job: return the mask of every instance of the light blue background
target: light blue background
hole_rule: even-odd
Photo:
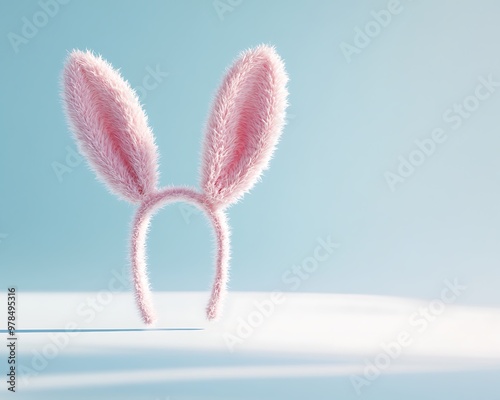
[[[15,54],[7,33],[21,33],[23,16],[31,19],[40,8],[36,1],[3,1],[0,16],[2,31],[0,185],[1,285],[17,285],[20,291],[91,291],[106,288],[112,270],[127,265],[129,225],[135,208],[109,194],[83,162],[59,181],[51,166],[55,162],[65,163],[66,145],[75,148],[62,113],[58,79],[68,50],[91,48],[117,66],[135,88],[155,65],[169,74],[143,101],[156,137],[161,157],[161,184],[197,184],[203,123],[224,70],[241,50],[263,43],[274,44],[285,61],[290,77],[290,118],[269,171],[251,193],[228,211],[233,229],[231,290],[289,290],[280,277],[284,271],[313,253],[317,238],[330,236],[341,245],[300,288],[305,291],[381,294],[433,298],[439,293],[443,280],[457,278],[469,287],[461,303],[499,306],[498,283],[500,276],[500,166],[499,151],[500,93],[493,93],[456,132],[441,118],[444,111],[474,92],[479,77],[491,74],[500,81],[499,24],[500,3],[493,1],[401,1],[402,10],[349,64],[339,48],[342,41],[352,44],[356,29],[374,19],[369,12],[386,8],[386,2],[318,1],[244,1],[220,19],[211,1],[70,1]],[[148,243],[151,282],[155,290],[206,290],[212,282],[211,230],[201,214],[193,214],[187,224],[178,205],[165,209],[154,219]],[[438,127],[445,129],[449,139],[393,193],[383,175],[398,168],[398,158],[415,150],[414,140],[428,137]]]

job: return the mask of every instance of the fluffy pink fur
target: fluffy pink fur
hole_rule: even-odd
[[[102,58],[94,56],[91,52],[73,51],[68,58],[63,76],[63,93],[67,115],[82,153],[86,155],[87,160],[98,176],[114,193],[131,202],[140,202],[144,195],[154,191],[157,183],[157,150],[152,133],[148,125],[146,116],[135,93],[117,71]]]
[[[130,253],[135,294],[142,318],[146,324],[153,324],[156,319],[147,273],[146,252],[147,233],[151,218],[161,207],[169,203],[181,201],[188,202],[203,210],[212,224],[217,245],[215,276],[210,299],[206,311],[208,319],[217,318],[220,314],[228,280],[230,253],[230,233],[224,209],[236,201],[252,187],[267,167],[283,127],[287,102],[287,76],[282,61],[272,47],[260,46],[242,54],[227,73],[215,98],[207,125],[202,164],[201,193],[191,188],[165,188],[157,191],[157,149],[145,115],[133,90],[107,62],[89,52],[74,51],[69,57],[63,74],[64,98],[67,116],[81,150],[102,181],[115,193],[128,200],[140,204],[133,222]]]
[[[264,45],[244,52],[228,71],[215,98],[207,125],[203,156],[201,183],[203,190],[214,203],[225,206],[235,202],[246,192],[250,190],[267,167],[284,125],[287,102],[287,92],[286,85],[288,78],[282,61],[273,48]]]
[[[212,224],[217,246],[215,279],[206,313],[209,320],[215,319],[220,315],[228,279],[228,269],[230,256],[229,229],[224,212],[216,209],[206,196],[191,188],[175,187],[168,187],[147,197],[139,208],[133,222],[131,242],[131,256],[133,279],[137,303],[143,319],[146,324],[153,324],[156,320],[147,274],[146,259],[146,245],[147,233],[152,216],[161,208],[170,203],[182,201],[195,205],[208,216]]]

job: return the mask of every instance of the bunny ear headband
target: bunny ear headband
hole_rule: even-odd
[[[138,205],[132,228],[130,250],[133,283],[138,306],[145,324],[153,324],[156,319],[147,274],[145,242],[151,218],[165,204],[182,201],[190,203],[203,210],[213,226],[217,244],[215,277],[210,299],[206,311],[208,320],[217,318],[220,313],[222,300],[226,292],[230,254],[229,230],[224,209],[237,201],[250,190],[267,167],[284,125],[287,102],[287,75],[282,61],[273,48],[263,45],[242,53],[227,72],[213,102],[206,129],[201,166],[200,191],[187,187],[166,187],[158,190],[158,157],[156,144],[145,114],[136,94],[130,86],[110,64],[90,52],[72,51],[66,63],[63,75],[63,93],[66,115],[80,150],[100,180],[117,196]]]

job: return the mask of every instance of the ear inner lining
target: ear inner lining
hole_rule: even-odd
[[[137,303],[143,320],[146,324],[151,325],[156,322],[156,315],[153,304],[152,295],[147,275],[146,246],[147,233],[151,219],[162,207],[168,204],[180,201],[190,203],[203,211],[211,222],[217,244],[215,276],[210,299],[206,309],[206,315],[209,320],[217,319],[221,312],[222,305],[227,289],[228,273],[230,254],[230,233],[226,215],[223,210],[212,205],[206,196],[192,188],[182,187],[167,187],[146,197],[138,209],[133,221],[131,240],[131,251],[130,255],[134,288]]]
[[[120,158],[120,162],[125,165],[138,190],[138,194],[143,195],[147,188],[144,187],[138,176],[137,172],[120,145],[120,136],[123,136],[123,132],[120,131],[120,124],[112,119],[117,117],[114,115],[122,115],[114,110],[121,108],[116,99],[114,99],[114,103],[107,103],[108,100],[103,98],[103,95],[93,80],[88,77],[88,72],[85,68],[80,68],[80,72],[87,85],[92,88],[91,95],[95,98],[96,104],[100,105],[96,108],[95,112],[105,131],[108,133],[110,142],[113,144],[113,150],[116,156]]]
[[[67,57],[62,78],[64,107],[67,119],[79,148],[87,159],[89,165],[109,190],[123,199],[133,203],[140,203],[145,194],[151,193],[156,190],[158,178],[157,150],[152,132],[148,124],[147,117],[135,93],[128,83],[107,61],[89,52],[75,50]]]

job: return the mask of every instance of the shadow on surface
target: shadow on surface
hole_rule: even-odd
[[[64,333],[68,332],[73,333],[91,333],[114,332],[137,332],[172,331],[199,331],[204,329],[202,328],[138,328],[132,328],[116,329],[76,329],[72,330],[64,329],[23,329],[14,331],[17,333]],[[0,330],[0,333],[8,333],[8,330]]]

